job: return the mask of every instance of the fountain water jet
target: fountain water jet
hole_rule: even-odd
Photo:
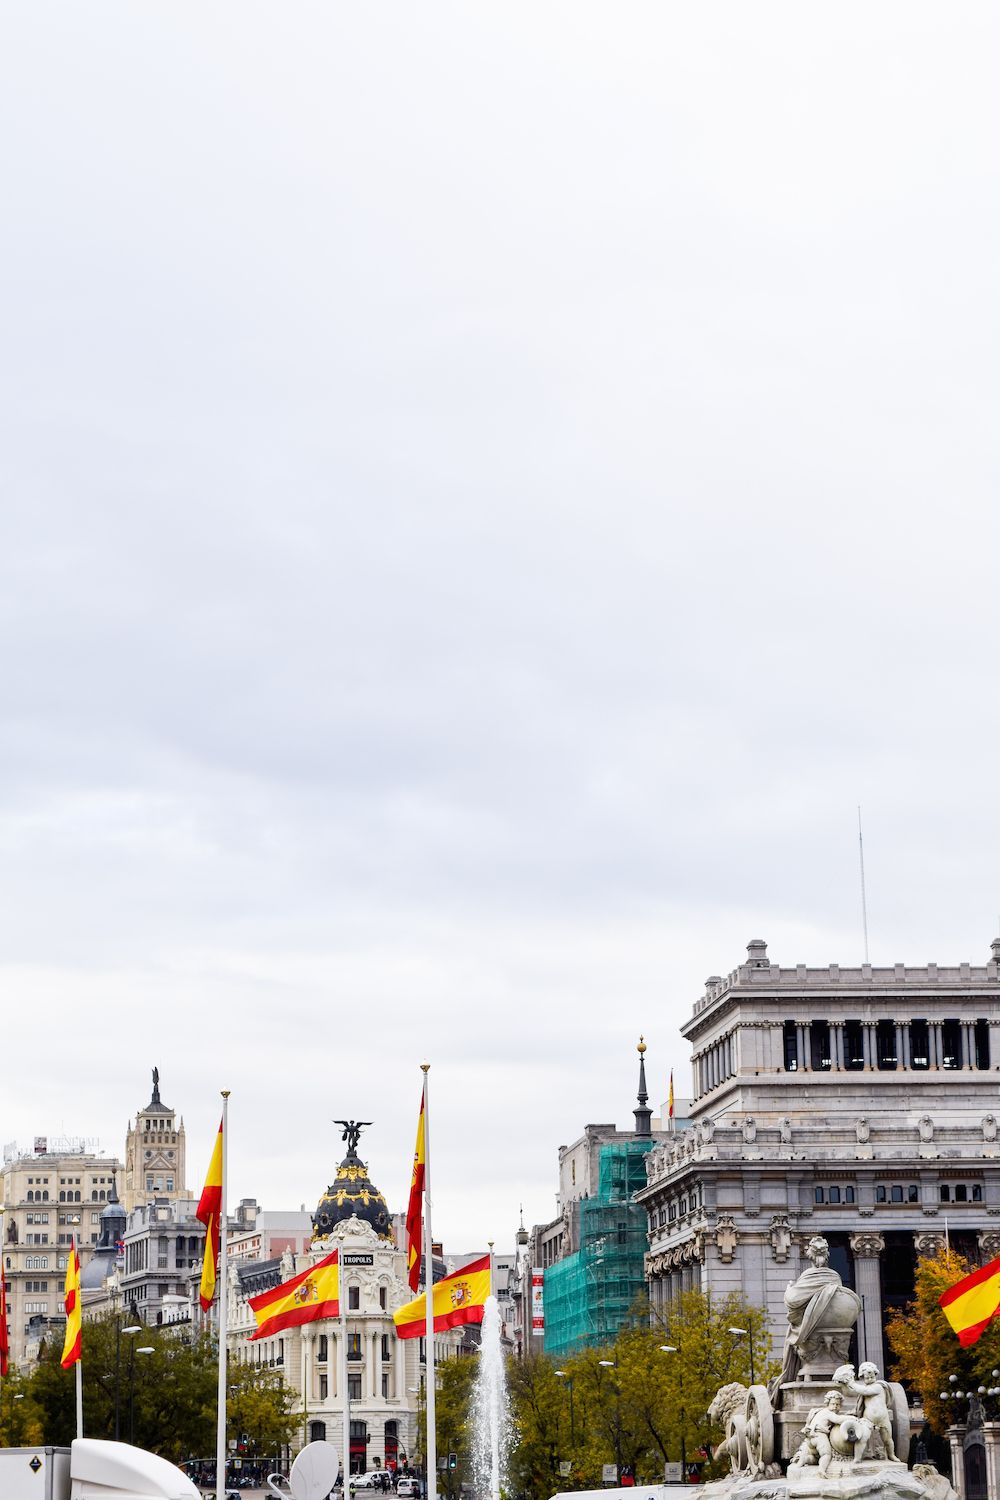
[[[485,1303],[478,1371],[473,1393],[473,1446],[472,1463],[477,1495],[500,1500],[501,1492],[509,1489],[507,1465],[513,1430],[501,1342],[501,1322],[496,1298],[490,1294]]]

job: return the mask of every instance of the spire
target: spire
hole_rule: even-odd
[[[648,1095],[644,1067],[644,1054],[647,1049],[642,1034],[637,1048],[640,1058],[639,1079],[637,1099],[638,1103],[637,1108],[633,1111],[635,1120],[635,1137],[640,1138],[649,1138],[651,1134],[651,1111],[647,1104]]]
[[[524,1225],[523,1214],[523,1203],[520,1208],[520,1222],[519,1227],[516,1233],[516,1242],[519,1247],[527,1246],[529,1239],[529,1235]]]

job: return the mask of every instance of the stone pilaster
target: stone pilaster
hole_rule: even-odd
[[[855,1288],[863,1302],[860,1333],[861,1358],[873,1361],[881,1368],[883,1362],[882,1343],[882,1313],[879,1259],[885,1248],[885,1241],[882,1235],[874,1231],[851,1234],[850,1243],[855,1265]]]

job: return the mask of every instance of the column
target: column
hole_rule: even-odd
[[[861,1021],[862,1039],[862,1052],[864,1060],[864,1071],[872,1071],[875,1067],[876,1060],[875,1043],[875,1030],[874,1023],[867,1021]]]
[[[941,1024],[937,1021],[928,1021],[929,1064],[931,1069],[939,1069],[941,1065]]]
[[[405,1343],[397,1337],[395,1341],[395,1372],[394,1389],[396,1398],[405,1405],[411,1405],[406,1385],[405,1366]],[[407,1453],[409,1457],[409,1447]]]
[[[331,1332],[328,1345],[329,1357],[328,1361],[329,1387],[332,1399],[339,1400],[340,1394],[339,1386],[340,1356],[339,1332]]]
[[[964,1058],[963,1068],[970,1071],[974,1069],[975,1048],[974,1033],[974,1022],[963,1022],[962,1026]]]
[[[897,1022],[894,1027],[896,1063],[897,1069],[901,1070],[907,1067],[906,1046],[907,1026],[903,1023]]]
[[[850,1243],[855,1265],[855,1289],[862,1298],[862,1312],[859,1324],[860,1363],[866,1360],[874,1361],[881,1373],[884,1362],[882,1334],[883,1326],[879,1258],[885,1248],[883,1235],[873,1231],[851,1234]]]
[[[376,1382],[376,1368],[374,1334],[366,1333],[367,1352],[366,1362],[368,1369],[368,1392],[370,1401],[374,1401],[378,1393],[378,1388]]]
[[[314,1405],[313,1397],[312,1364],[311,1330],[302,1329],[301,1342],[302,1376],[302,1390],[307,1408]]]
[[[809,1071],[809,1063],[808,1032],[805,1024],[796,1022],[796,1042],[799,1071]]]
[[[844,1071],[844,1023],[840,1021],[831,1021],[831,1067],[833,1071]]]

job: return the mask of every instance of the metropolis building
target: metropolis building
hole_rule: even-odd
[[[392,1313],[414,1297],[406,1280],[406,1254],[396,1244],[395,1227],[384,1196],[373,1183],[352,1142],[312,1216],[312,1236],[308,1251],[296,1254],[287,1246],[279,1258],[229,1263],[228,1338],[231,1357],[280,1369],[299,1397],[303,1432],[310,1440],[329,1439],[343,1455],[344,1398],[340,1383],[342,1339],[346,1336],[347,1395],[349,1399],[349,1472],[358,1474],[377,1468],[403,1468],[415,1462],[425,1363],[424,1339],[398,1339]],[[318,1320],[250,1343],[256,1325],[249,1299],[282,1283],[338,1248],[341,1260],[340,1297],[346,1304],[346,1328],[339,1318]],[[438,1358],[453,1356],[462,1342],[463,1328],[435,1336]],[[435,1261],[435,1278],[444,1271]]]
[[[773,1347],[780,1348],[786,1324],[783,1290],[803,1267],[802,1248],[816,1234],[829,1241],[832,1264],[864,1300],[856,1356],[888,1368],[883,1325],[889,1313],[912,1299],[916,1261],[948,1242],[977,1265],[1000,1255],[1000,938],[985,965],[782,966],[770,959],[763,941],[749,943],[746,961],[725,977],[712,976],[681,1031],[692,1047],[694,1096],[687,1128],[647,1153],[646,1183],[635,1196],[648,1215],[647,1283],[654,1314],[664,1315],[678,1292],[695,1287],[720,1297],[735,1291],[766,1310]]]

